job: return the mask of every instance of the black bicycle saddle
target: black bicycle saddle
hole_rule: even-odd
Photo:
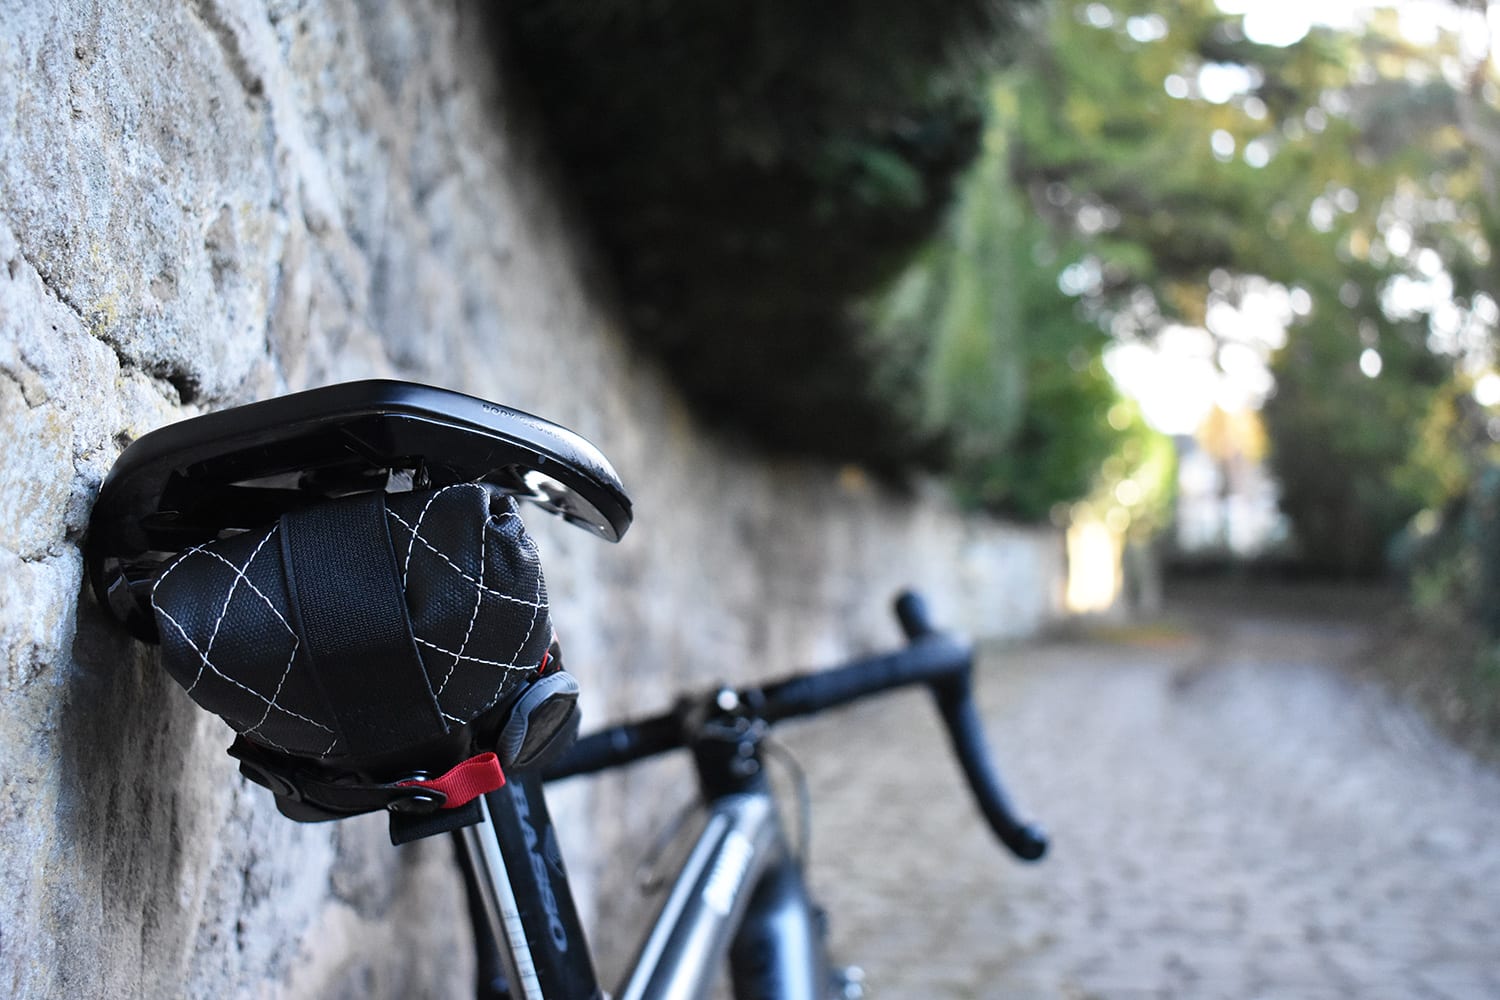
[[[324,387],[202,415],[147,433],[125,449],[103,483],[90,522],[87,555],[90,579],[101,603],[140,640],[159,641],[146,593],[164,566],[183,549],[273,520],[285,512],[356,492],[436,488],[457,483],[485,482],[611,541],[619,541],[632,522],[631,502],[618,476],[602,453],[581,436],[539,417],[450,390],[393,380],[367,380]]]
[[[464,804],[476,787],[504,778],[476,771],[478,756],[527,766],[575,721],[576,684],[560,669],[537,552],[517,514],[516,500],[529,502],[614,542],[631,524],[631,504],[613,468],[591,444],[566,429],[534,416],[451,391],[396,381],[366,381],[331,386],[195,417],[145,435],[125,449],[101,487],[85,547],[89,573],[99,602],[140,640],[162,644],[164,666],[200,705],[220,715],[240,734],[231,750],[246,775],[276,792],[279,808],[294,819],[326,819],[381,808],[415,815]]]

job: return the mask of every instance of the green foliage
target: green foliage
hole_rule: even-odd
[[[1316,567],[1344,575],[1374,575],[1384,568],[1388,543],[1418,511],[1434,498],[1436,481],[1403,474],[1421,441],[1420,428],[1436,399],[1443,373],[1426,351],[1398,338],[1385,338],[1381,377],[1373,379],[1360,370],[1361,345],[1332,321],[1306,323],[1272,365],[1278,391],[1264,412],[1273,445],[1272,464],[1282,486],[1282,505],[1297,521],[1302,557]],[[1393,350],[1404,343],[1408,350]]]
[[[1096,344],[1087,362],[1077,368],[1067,355],[1078,351],[1059,352],[1055,341],[1039,339],[1028,354],[1028,385],[1030,396],[1019,433],[1002,447],[990,447],[972,463],[956,470],[959,483],[984,505],[1027,520],[1044,520],[1057,504],[1081,500],[1091,492],[1106,460],[1123,445],[1123,436],[1108,423],[1109,409],[1119,401],[1118,393],[1098,357]]]
[[[974,505],[1026,520],[1046,520],[1059,507],[1097,494],[1128,523],[1161,525],[1172,494],[1170,442],[1146,429],[1136,409],[1123,401],[1104,367],[1101,354],[1111,339],[1058,285],[1058,274],[1082,254],[1077,245],[1060,245],[1056,234],[1037,216],[1010,178],[1010,140],[1020,111],[1013,86],[1003,79],[992,91],[992,111],[981,158],[961,183],[954,209],[939,236],[874,307],[874,327],[891,343],[932,343],[922,363],[925,391],[924,427],[947,443],[949,473],[961,497]],[[1150,487],[1135,482],[1123,491],[1130,503],[1112,499],[1116,486],[1142,472]]]
[[[1286,49],[1254,45],[1213,0],[1054,0],[1021,27],[1007,15],[1025,4],[951,0],[930,4],[622,4],[519,0],[504,7],[500,33],[524,69],[615,273],[635,334],[666,360],[702,411],[751,429],[762,443],[890,468],[945,464],[973,503],[1032,518],[1086,496],[1140,525],[1161,519],[1165,492],[1142,487],[1171,463],[1118,400],[1099,359],[1110,337],[1149,337],[1170,323],[1208,324],[1216,306],[1237,304],[1252,275],[1295,305],[1266,418],[1286,508],[1315,567],[1349,574],[1375,571],[1392,532],[1414,512],[1466,493],[1475,464],[1459,456],[1442,409],[1464,338],[1433,324],[1438,305],[1402,305],[1400,291],[1451,279],[1452,313],[1464,317],[1500,296],[1491,250],[1500,231],[1500,87],[1482,72],[1453,83],[1462,55],[1451,38],[1429,52],[1401,42],[1389,11],[1363,36],[1321,28]],[[997,80],[991,69],[998,38],[1015,59]]]
[[[1025,238],[1025,218],[1003,174],[1003,161],[991,152],[966,176],[946,226],[887,293],[873,303],[870,319],[878,335],[887,343],[925,344],[927,349],[917,363],[923,374],[923,425],[930,433],[948,438],[961,463],[987,440],[1008,441],[1018,428],[1025,402],[1024,326],[1016,245]]]
[[[1093,492],[1086,502],[1095,519],[1124,532],[1134,542],[1148,543],[1169,525],[1174,512],[1178,466],[1176,446],[1170,437],[1150,427],[1145,421],[1137,404],[1122,399],[1112,406],[1108,415],[1110,426],[1120,430],[1120,443],[1114,454],[1104,461]]]
[[[996,40],[1011,34],[1010,3],[953,0],[932,4],[728,4],[569,5],[543,0],[508,4],[504,23],[619,277],[635,334],[664,357],[701,410],[751,429],[764,443],[892,468],[921,464],[950,468],[962,493],[977,504],[1028,518],[1046,518],[1055,504],[1085,497],[1124,438],[1105,418],[1119,400],[1098,358],[1107,338],[1056,286],[1062,260],[1050,232],[1011,181],[1004,137],[1017,115],[1013,92],[989,89]],[[987,114],[987,148],[973,169],[964,168],[978,151]]]
[[[1399,493],[1416,498],[1423,510],[1441,511],[1470,490],[1480,469],[1494,460],[1495,445],[1489,439],[1487,417],[1474,399],[1472,380],[1461,376],[1448,380],[1433,393],[1426,412],[1419,417],[1411,429],[1412,443],[1403,463],[1393,470],[1391,480]]]
[[[1472,473],[1469,493],[1449,503],[1441,515],[1431,509],[1420,514],[1405,537],[1408,589],[1415,612],[1408,629],[1415,651],[1406,654],[1408,683],[1446,725],[1493,755],[1500,747],[1500,468],[1491,442],[1482,466]]]
[[[637,339],[664,359],[700,410],[710,418],[748,428],[763,444],[894,468],[931,456],[934,442],[924,431],[920,365],[926,341],[906,345],[874,337],[849,314],[853,303],[894,278],[942,219],[955,179],[974,155],[982,118],[982,81],[1009,26],[1010,1],[944,0],[935,3],[659,2],[640,4],[517,0],[503,5],[497,32],[535,92],[571,181],[599,233]]]
[[[1476,476],[1469,497],[1468,537],[1477,565],[1475,586],[1468,592],[1472,595],[1473,619],[1478,622],[1493,645],[1500,648],[1500,465],[1490,464]],[[1500,685],[1495,690],[1500,694]]]
[[[1244,275],[1263,277],[1301,301],[1275,365],[1276,391],[1266,410],[1274,466],[1284,486],[1283,501],[1312,568],[1345,574],[1377,572],[1390,537],[1417,509],[1454,495],[1452,441],[1436,441],[1427,422],[1461,351],[1428,335],[1437,305],[1401,307],[1392,292],[1451,275],[1457,313],[1498,290],[1490,255],[1496,220],[1496,160],[1481,151],[1499,148],[1494,82],[1475,75],[1469,94],[1445,82],[1459,59],[1454,38],[1430,53],[1398,41],[1392,16],[1361,36],[1318,28],[1297,45],[1274,49],[1245,41],[1238,17],[1222,14],[1211,0],[1079,2],[1053,4],[1039,45],[1027,47],[1013,71],[1020,109],[1011,158],[1013,177],[1058,229],[1086,242],[1095,279],[1081,290],[1086,308],[1122,335],[1149,335],[1171,321],[1203,325],[1216,303],[1236,304]]]

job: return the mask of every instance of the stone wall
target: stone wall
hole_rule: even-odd
[[[97,486],[124,444],[150,429],[197,412],[337,380],[389,375],[449,386],[546,415],[586,434],[613,458],[636,499],[637,525],[617,548],[535,517],[559,624],[591,720],[663,706],[679,684],[775,672],[895,641],[885,606],[900,584],[930,587],[944,616],[982,634],[1024,634],[1057,615],[1061,600],[1061,544],[1053,534],[964,519],[935,488],[896,496],[851,471],[768,461],[698,427],[650,363],[632,356],[600,273],[518,86],[504,74],[495,29],[471,6],[230,0],[23,3],[0,1],[0,579],[0,885],[0,993],[12,996],[455,996],[469,989],[460,891],[442,841],[391,849],[380,816],[309,827],[280,819],[265,792],[241,782],[223,751],[231,734],[169,682],[150,651],[126,639],[83,592],[80,540]],[[657,802],[622,784],[562,789],[555,804],[584,888],[623,885],[619,862],[662,819]],[[615,914],[613,890],[584,893],[591,918]],[[606,927],[596,934],[610,955],[625,947]]]

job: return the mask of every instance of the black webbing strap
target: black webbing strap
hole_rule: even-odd
[[[386,517],[384,494],[376,492],[283,514],[280,522],[283,563],[294,623],[302,644],[299,655],[305,657],[338,726],[344,752],[354,756],[383,753],[442,735],[448,731],[414,642]]]

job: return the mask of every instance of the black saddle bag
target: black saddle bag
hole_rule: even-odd
[[[535,754],[535,745],[575,718],[576,685],[562,671],[553,638],[546,588],[537,552],[509,495],[485,483],[463,483],[425,491],[358,494],[287,512],[270,525],[186,549],[159,575],[150,595],[167,669],[197,703],[221,716],[239,735],[232,750],[246,775],[275,791],[282,812],[299,820],[327,819],[380,808],[416,815],[456,808],[471,799],[470,788],[496,783],[478,772],[477,759],[499,750],[495,768]],[[438,773],[466,768],[461,780],[437,781]],[[511,718],[523,699],[531,718]],[[551,707],[540,720],[534,709],[545,700]]]

